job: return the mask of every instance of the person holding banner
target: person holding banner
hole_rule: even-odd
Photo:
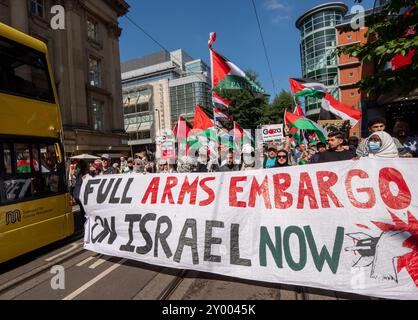
[[[356,154],[351,150],[346,150],[344,147],[344,135],[340,132],[333,132],[328,135],[328,140],[329,150],[320,154],[317,163],[322,163],[340,161],[350,160],[355,158]]]

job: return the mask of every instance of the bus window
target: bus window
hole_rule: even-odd
[[[46,101],[54,103],[54,99],[46,62],[44,54],[35,50],[11,41],[4,38],[0,37],[0,91],[15,95]]]
[[[60,176],[58,170],[58,160],[57,151],[54,144],[50,144],[48,145],[41,145],[40,149],[41,151],[41,162],[42,172],[45,182],[45,184],[50,192],[59,192]]]
[[[6,174],[12,174],[12,159],[11,161],[12,150],[9,144],[3,144],[3,149],[4,159],[3,159],[5,171]]]
[[[15,153],[16,165],[17,173],[31,173],[30,158],[30,148],[28,144],[16,144],[15,147]]]
[[[39,154],[38,147],[35,145],[33,145],[32,148],[32,153],[33,159],[32,163],[33,167],[32,169],[36,172],[40,172],[39,163]]]

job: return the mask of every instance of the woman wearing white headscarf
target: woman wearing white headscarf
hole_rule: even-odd
[[[375,132],[366,139],[367,153],[365,156],[372,158],[398,158],[399,156],[398,150],[392,137],[387,133],[383,131]]]

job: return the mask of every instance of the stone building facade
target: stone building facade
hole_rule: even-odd
[[[67,155],[86,153],[98,154],[103,153],[128,154],[130,149],[127,142],[127,136],[124,129],[122,99],[119,41],[121,33],[117,19],[127,13],[130,6],[123,0],[0,0],[0,21],[47,43],[58,93],[64,132],[64,144]],[[50,23],[53,16],[50,8],[55,5],[61,5],[65,10],[65,30],[53,30]]]

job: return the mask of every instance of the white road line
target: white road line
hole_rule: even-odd
[[[100,280],[113,271],[119,267],[125,262],[128,260],[126,259],[121,259],[116,263],[112,266],[107,269],[85,284],[81,287],[70,294],[63,298],[63,300],[71,300],[86,290]]]
[[[95,258],[95,256],[91,256],[89,257],[77,264],[75,265],[79,267],[85,264],[91,260]]]
[[[102,264],[107,261],[110,257],[106,257],[108,258],[100,258],[94,263],[90,266],[89,267],[90,269],[94,269]]]
[[[70,248],[64,251],[57,254],[46,259],[44,260],[48,262],[49,262],[53,260],[70,252],[74,250],[79,246],[80,246],[80,243],[73,243]]]

